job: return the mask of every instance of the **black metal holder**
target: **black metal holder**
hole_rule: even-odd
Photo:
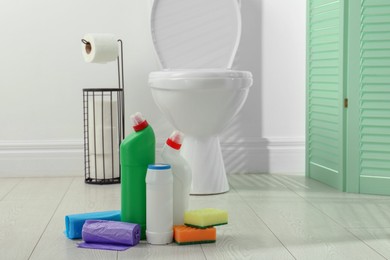
[[[121,40],[118,40],[120,52],[117,59],[118,71],[118,82],[119,88],[93,88],[83,89],[83,103],[84,125],[84,153],[85,183],[94,184],[112,184],[121,182],[120,159],[120,144],[124,137],[125,130],[124,117],[125,108],[124,101],[123,44]],[[83,39],[82,41],[88,49],[88,42]]]

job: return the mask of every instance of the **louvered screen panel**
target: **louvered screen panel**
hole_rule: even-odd
[[[390,0],[361,0],[361,58],[360,62],[361,68],[360,111],[360,145],[361,149],[360,154],[360,187],[362,192],[385,194],[390,194],[390,151]]]
[[[307,130],[308,137],[307,152],[307,168],[309,176],[337,188],[342,189],[342,147],[343,143],[342,136],[342,115],[340,108],[342,103],[343,89],[343,52],[343,18],[341,14],[343,6],[342,1],[328,0],[308,0],[308,32],[307,37],[308,45],[307,56],[308,60],[307,93],[308,97]]]

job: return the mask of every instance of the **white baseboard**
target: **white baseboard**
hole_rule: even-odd
[[[304,175],[305,167],[305,143],[304,138],[252,138],[242,141],[237,141],[233,142],[227,141],[222,141],[221,146],[227,173],[233,174],[236,173],[269,173],[276,174],[281,173],[285,174]]]
[[[32,177],[65,176],[84,176],[84,153],[82,140],[61,140],[45,141],[0,141],[0,177]]]
[[[84,176],[84,159],[83,144],[82,140],[54,140],[52,141],[0,141],[0,177],[31,177],[64,176]],[[228,173],[278,173],[295,174],[304,175],[305,150],[304,138],[271,138],[267,139],[259,138],[253,138],[242,140],[221,140],[221,147],[225,163],[226,169]],[[157,140],[157,154],[159,154],[163,145],[166,140]],[[159,161],[159,155],[155,158]]]

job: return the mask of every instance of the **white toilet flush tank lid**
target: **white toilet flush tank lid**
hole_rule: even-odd
[[[231,68],[239,43],[241,31],[241,19],[239,7],[237,0],[154,0],[151,17],[151,29],[154,46],[161,64],[164,69],[189,69],[218,68],[222,69]]]

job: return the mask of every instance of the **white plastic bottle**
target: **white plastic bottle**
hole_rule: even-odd
[[[172,166],[173,182],[173,225],[184,225],[184,213],[188,210],[189,202],[189,198],[191,186],[192,178],[191,168],[187,162],[180,154],[180,149],[183,139],[183,134],[178,131],[174,131],[171,135],[167,140],[163,148],[161,155],[163,162],[168,164]]]
[[[171,168],[171,166],[166,164],[154,164],[149,166],[146,175],[146,236],[147,242],[151,244],[167,244],[172,242],[173,236],[173,178]]]

